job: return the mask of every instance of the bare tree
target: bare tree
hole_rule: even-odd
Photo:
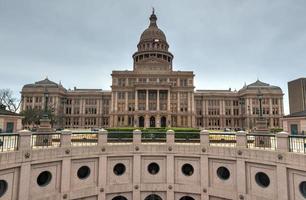
[[[12,112],[16,112],[18,111],[21,104],[21,103],[20,99],[15,98],[13,95],[13,91],[9,89],[0,89],[0,106],[1,104],[5,106],[6,106],[7,109]]]

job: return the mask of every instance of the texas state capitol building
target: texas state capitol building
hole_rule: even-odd
[[[32,108],[42,109],[44,104],[44,95],[49,95],[49,106],[53,108],[58,119],[54,127],[71,129],[78,128],[125,127],[197,127],[209,129],[239,128],[254,129],[259,110],[258,92],[263,95],[263,113],[267,120],[268,127],[281,127],[280,119],[283,115],[283,93],[280,87],[269,85],[258,80],[252,84],[246,85],[238,91],[226,90],[199,90],[195,91],[193,71],[173,71],[173,56],[170,51],[165,34],[157,26],[157,18],[153,11],[149,26],[141,35],[136,51],[133,55],[133,70],[117,71],[112,71],[112,82],[111,91],[105,91],[101,89],[81,89],[67,90],[61,85],[47,79],[30,84],[24,85],[21,92],[22,96],[22,103],[21,110]]]

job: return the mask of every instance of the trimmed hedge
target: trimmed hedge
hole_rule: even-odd
[[[271,134],[272,133],[276,133],[281,132],[284,130],[281,128],[274,128],[270,129]]]
[[[200,129],[192,128],[175,128],[177,127],[171,128],[140,128],[125,127],[121,128],[108,128],[109,133],[108,134],[108,138],[132,138],[133,136],[132,131],[138,129],[142,131],[142,138],[166,138],[166,132],[169,130],[173,130],[175,133],[175,138],[186,139],[196,139],[200,138]]]
[[[117,128],[108,128],[107,130],[110,132],[132,132],[132,131],[137,129],[142,131],[143,133],[154,132],[166,132],[168,130],[172,130],[176,132],[200,132],[200,129],[192,128],[179,128],[175,127],[171,128],[142,128],[124,127],[121,127]]]

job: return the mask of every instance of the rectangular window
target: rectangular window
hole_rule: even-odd
[[[180,79],[180,86],[183,87],[187,87],[187,79]]]

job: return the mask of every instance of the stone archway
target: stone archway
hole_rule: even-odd
[[[161,200],[163,199],[159,196],[155,194],[152,194],[148,196],[144,199],[147,200]]]
[[[127,198],[123,196],[117,196],[112,199],[113,200],[127,200]]]
[[[165,116],[162,116],[160,120],[160,124],[162,128],[166,127],[167,125],[167,120]]]
[[[195,199],[189,196],[184,196],[179,199],[181,200],[193,200]]]
[[[150,127],[153,127],[151,128],[156,127],[156,121],[154,116],[153,116],[151,117],[150,118]]]
[[[145,120],[143,116],[140,116],[139,119],[139,127],[144,127],[145,123]]]

